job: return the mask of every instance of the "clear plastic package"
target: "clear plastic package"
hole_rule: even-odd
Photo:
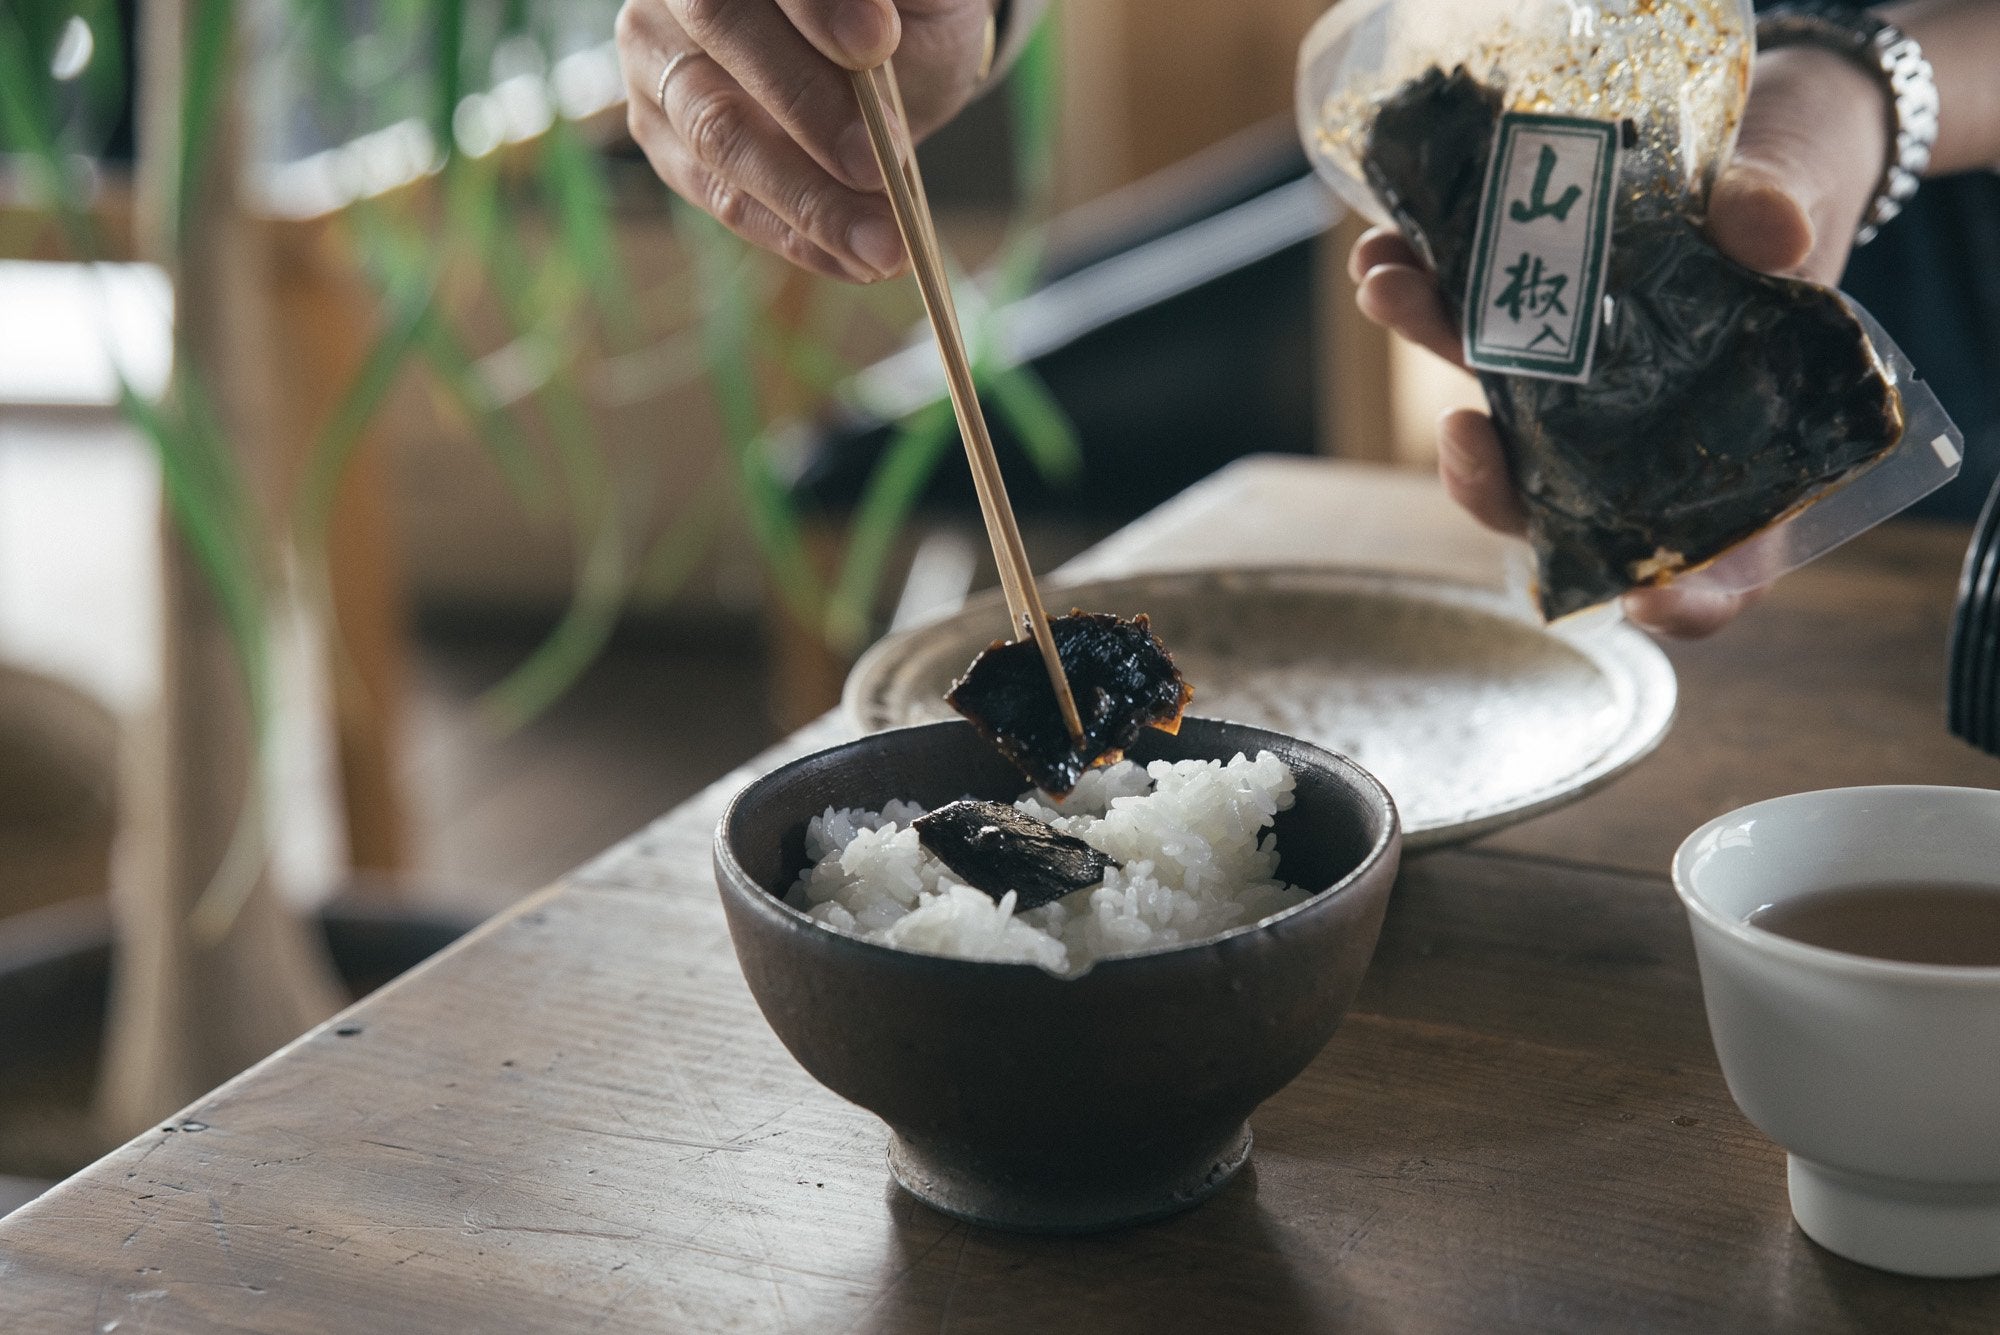
[[[1712,562],[1679,578],[1682,585],[1739,593],[1763,586],[1898,514],[1957,476],[1962,463],[1964,438],[1932,392],[1879,323],[1858,302],[1846,302],[1860,320],[1902,401],[1905,429],[1896,447],[1856,476],[1816,493],[1768,528],[1730,548]]]
[[[1731,152],[1747,95],[1754,50],[1752,0],[1341,0],[1313,26],[1302,46],[1295,94],[1299,128],[1311,160],[1345,203],[1378,224],[1395,222],[1362,172],[1363,147],[1375,108],[1396,90],[1428,69],[1460,69],[1505,93],[1508,109],[1538,113],[1635,120],[1639,141],[1626,153],[1626,175],[1674,185],[1659,203],[1702,213],[1711,183]]]
[[[1296,100],[1300,132],[1316,168],[1345,202],[1376,222],[1397,226],[1434,271],[1464,331],[1466,363],[1480,376],[1530,517],[1542,611],[1553,618],[1607,601],[1626,589],[1681,581],[1737,591],[1765,583],[1898,512],[1955,475],[1963,439],[1881,327],[1852,301],[1812,284],[1754,274],[1719,255],[1701,234],[1710,189],[1732,151],[1755,57],[1750,0],[1342,0],[1314,26],[1301,52]]]

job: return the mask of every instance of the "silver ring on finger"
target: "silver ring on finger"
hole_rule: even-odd
[[[656,83],[654,101],[663,114],[667,114],[666,99],[669,82],[685,60],[698,53],[693,49],[686,49],[677,53],[667,60]]]

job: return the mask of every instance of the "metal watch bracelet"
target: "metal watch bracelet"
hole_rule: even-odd
[[[1792,3],[1771,8],[1758,16],[1756,32],[1760,51],[1809,42],[1847,57],[1881,82],[1889,98],[1890,140],[1884,173],[1856,234],[1856,246],[1870,242],[1916,192],[1938,134],[1939,96],[1932,68],[1915,39],[1867,10],[1822,3]]]

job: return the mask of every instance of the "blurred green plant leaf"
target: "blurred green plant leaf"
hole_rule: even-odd
[[[189,911],[189,926],[199,939],[211,943],[222,939],[253,890],[268,859],[268,831],[264,816],[262,769],[272,742],[273,685],[267,605],[266,547],[256,509],[199,369],[184,357],[178,362],[165,410],[154,409],[127,386],[121,387],[125,410],[158,448],[169,512],[202,567],[219,606],[247,696],[252,736],[253,762],[224,854]]]
[[[154,403],[121,381],[120,409],[154,447],[170,512],[214,591],[245,680],[255,733],[265,736],[269,706],[268,647],[263,608],[263,578],[254,537],[249,530],[250,507],[235,466],[212,413],[200,407],[204,398],[193,375],[181,374],[176,377],[171,409]]]
[[[597,658],[615,628],[626,595],[622,529],[608,514],[584,514],[579,530],[579,558],[576,565],[577,587],[556,627],[523,662],[481,697],[480,709],[501,730],[513,731],[533,720],[572,686]]]
[[[418,324],[418,344],[425,362],[448,397],[473,425],[475,437],[490,455],[513,496],[530,517],[547,513],[546,486],[532,445],[522,425],[500,404],[458,334],[446,321],[433,319]]]
[[[601,161],[569,123],[558,119],[544,138],[539,157],[543,182],[557,213],[559,245],[568,264],[583,278],[615,334],[624,342],[632,339],[637,324],[629,293],[629,280],[618,252],[610,196]]]
[[[87,25],[92,37],[91,57],[79,77],[99,135],[97,141],[79,145],[84,152],[100,152],[113,127],[116,114],[124,105],[132,90],[129,78],[126,33],[119,5],[113,0],[76,0],[74,14]]]
[[[359,441],[418,348],[423,344],[435,311],[436,283],[406,285],[400,292],[389,294],[389,313],[380,335],[366,352],[363,364],[314,442],[294,511],[307,549],[315,553],[322,551],[338,488]]]
[[[465,15],[463,0],[433,0],[430,5],[432,102],[430,120],[433,137],[449,172],[459,159],[456,134],[456,116],[464,93],[465,43]]]
[[[994,268],[993,296],[996,306],[1018,298],[1033,288],[1043,263],[1045,232],[1041,222],[1051,206],[1054,184],[1053,171],[1061,108],[1060,46],[1050,13],[1046,11],[1008,78],[1013,173],[1021,200],[1016,224],[1011,227]]]
[[[626,595],[625,541],[618,489],[613,486],[580,396],[567,376],[554,380],[545,391],[556,454],[570,499],[578,552],[574,568],[576,584],[561,621],[528,658],[482,698],[482,709],[504,729],[516,729],[534,718],[573,684],[602,650],[616,626]]]
[[[165,403],[155,403],[120,376],[119,400],[122,413],[151,445],[159,463],[165,507],[216,600],[249,707],[253,749],[261,760],[270,738],[271,689],[262,533],[242,473],[204,386],[203,368],[180,346]],[[47,47],[34,43],[11,9],[0,12],[0,127],[42,165],[50,205],[61,217],[79,258],[92,260],[102,253],[79,177],[64,158]],[[189,16],[179,137],[172,166],[169,223],[179,239],[223,109],[235,11],[226,0],[197,0]],[[194,907],[194,930],[211,939],[225,931],[260,874],[267,852],[258,771],[254,765],[227,851]],[[71,11],[92,24],[93,41],[107,48],[90,59],[115,73],[123,68],[122,30],[105,7],[90,5]]]
[[[520,424],[497,402],[468,350],[446,320],[423,317],[412,322],[409,336],[443,393],[472,425],[477,442],[486,450],[516,500],[530,516],[546,513],[545,490],[532,446]],[[359,204],[346,214],[358,251],[378,290],[395,310],[399,293],[429,293],[440,280],[426,266],[435,260],[425,255],[421,235],[403,235],[380,208]],[[392,318],[383,335],[390,338],[399,326]],[[372,349],[363,373],[377,361]]]
[[[516,339],[539,329],[542,336],[561,340],[532,396],[544,416],[564,488],[577,549],[573,592],[558,625],[503,681],[484,694],[481,704],[486,716],[503,729],[516,729],[540,714],[586,670],[612,634],[625,601],[628,578],[623,491],[615,485],[576,375],[572,335],[584,312],[574,308],[583,290],[570,285],[571,307],[556,314],[542,305],[550,293],[529,276],[537,270],[511,230],[499,227],[487,235],[486,267]],[[555,251],[544,259],[566,260],[559,237]]]
[[[940,465],[959,441],[954,412],[949,403],[940,399],[898,423],[870,476],[852,521],[826,623],[826,634],[835,647],[850,653],[864,646],[873,631],[875,603],[889,556],[919,498]]]
[[[7,118],[0,122],[0,142],[16,150],[43,154],[54,149],[62,131],[55,105],[56,83],[50,68],[66,17],[60,9],[40,7],[22,9],[11,5],[0,7],[0,58],[4,58],[5,84],[0,85],[0,106]]]
[[[60,144],[49,87],[47,43],[22,23],[12,8],[0,10],[0,135],[22,151],[36,176],[33,193],[41,195],[56,212],[70,246],[80,256],[100,253],[97,231],[73,168]]]
[[[500,157],[496,154],[477,159],[462,160],[457,170],[444,179],[442,187],[444,205],[443,234],[451,239],[451,251],[484,269],[488,265],[499,230],[507,224],[503,204],[504,185]],[[410,237],[408,248],[413,256],[437,244],[435,239],[424,245],[421,235]]]
[[[180,132],[171,213],[175,243],[183,235],[226,112],[236,38],[236,8],[234,0],[193,0],[189,13],[181,88]]]
[[[680,512],[658,533],[638,564],[633,586],[635,596],[649,602],[664,601],[685,585],[714,544],[721,531],[724,519],[733,513],[731,475],[727,468],[713,467],[706,474]]]
[[[1010,427],[1022,449],[1043,479],[1056,488],[1073,486],[1082,473],[1083,453],[1072,422],[1031,366],[991,367],[981,382],[982,397],[992,405],[996,417]]]
[[[743,276],[742,243],[711,218],[676,199],[671,202],[675,228],[700,277],[704,300],[701,330],[710,386],[736,469],[753,536],[765,558],[775,588],[791,614],[805,625],[818,625],[824,605],[824,584],[808,555],[796,506],[788,486],[773,471],[755,376],[753,327],[762,307],[748,299]]]
[[[794,332],[781,329],[768,319],[755,322],[752,334],[757,350],[779,365],[814,398],[824,398],[838,388],[851,373],[852,367],[835,350],[809,330]]]

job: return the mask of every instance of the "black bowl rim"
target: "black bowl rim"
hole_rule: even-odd
[[[729,828],[743,805],[761,788],[794,767],[892,735],[934,730],[961,731],[971,726],[963,720],[942,720],[877,731],[792,759],[752,779],[732,797],[714,829],[713,850],[721,893],[737,893],[753,912],[792,933],[802,930],[822,932],[825,940],[906,967],[934,967],[955,972],[963,969],[1029,971],[1063,983],[1074,983],[1103,967],[1127,968],[1153,960],[1226,947],[1229,942],[1269,930],[1315,910],[1323,911],[1333,899],[1352,888],[1400,847],[1400,815],[1391,794],[1374,775],[1352,759],[1314,743],[1251,724],[1189,715],[1183,721],[1221,726],[1248,738],[1272,738],[1314,756],[1321,765],[1355,780],[1383,818],[1378,838],[1350,872],[1292,907],[1204,939],[1101,956],[1074,973],[1060,974],[1029,962],[979,960],[907,950],[867,940],[814,919],[763,888],[740,863],[729,843]]]

